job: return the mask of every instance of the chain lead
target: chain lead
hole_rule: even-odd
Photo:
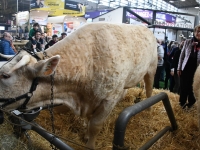
[[[50,76],[51,78],[51,97],[50,101],[51,103],[49,109],[50,114],[51,118],[52,133],[55,134],[54,119],[53,109],[54,103],[54,90],[53,92],[54,86],[54,80],[55,72]],[[53,146],[53,144],[49,145],[51,146],[52,150],[56,150],[56,148],[57,147]]]

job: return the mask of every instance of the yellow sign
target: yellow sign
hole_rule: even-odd
[[[85,15],[85,6],[83,4],[69,0],[32,0],[31,3],[31,9],[34,10],[43,10],[49,12],[49,16],[55,16],[66,15],[77,16],[81,16]]]

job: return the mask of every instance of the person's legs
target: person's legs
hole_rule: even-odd
[[[159,89],[159,81],[161,73],[163,66],[158,66],[156,72],[154,79],[154,87],[158,89]]]
[[[165,68],[165,89],[168,89],[168,82],[170,78],[170,64],[168,63],[166,63]]]
[[[180,91],[179,92],[180,84],[180,79],[178,75],[176,74],[174,74],[174,78],[175,84],[173,90],[174,93],[179,93]]]
[[[171,76],[170,74],[170,84],[169,88],[170,92],[173,92],[174,84],[175,86],[174,76]]]
[[[180,78],[180,95],[179,102],[181,106],[184,106],[186,103],[188,95],[188,90],[189,92],[188,85],[188,81],[187,72],[182,71]]]
[[[160,79],[160,81],[164,81],[165,77],[165,69],[166,68],[162,67]]]

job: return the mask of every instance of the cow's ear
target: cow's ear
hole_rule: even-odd
[[[36,71],[36,76],[41,77],[48,76],[52,74],[53,74],[54,70],[55,71],[60,59],[60,57],[61,56],[58,55],[54,56],[48,59],[39,61],[39,62],[34,65],[35,73]]]

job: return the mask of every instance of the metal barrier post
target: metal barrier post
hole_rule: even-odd
[[[120,114],[117,120],[116,119],[115,127],[113,145],[113,150],[123,150],[127,149],[124,145],[124,140],[126,127],[131,117],[144,110],[148,108],[153,105],[162,100],[168,116],[171,123],[172,128],[169,129],[176,130],[177,128],[177,124],[174,116],[173,111],[170,104],[167,94],[163,92],[162,92],[158,94],[140,102],[135,104],[135,105],[125,108]]]

